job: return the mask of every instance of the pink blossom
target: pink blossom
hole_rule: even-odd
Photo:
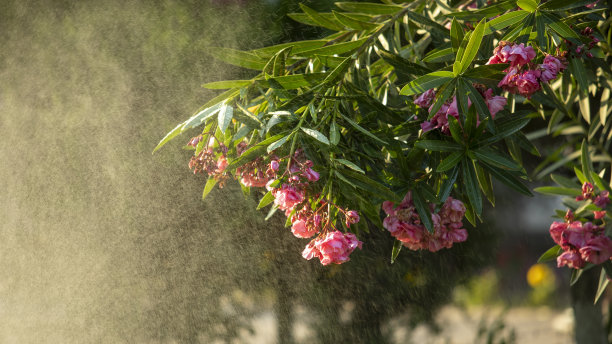
[[[320,176],[319,173],[312,169],[313,168],[307,167],[309,168],[306,168],[302,175],[306,177],[309,181],[313,182],[319,180]]]
[[[539,70],[527,70],[517,78],[516,83],[517,90],[520,94],[529,98],[531,95],[540,89],[539,78],[541,74]]]
[[[351,210],[346,212],[346,223],[347,227],[349,227],[351,223],[352,224],[358,223],[360,221],[360,217],[357,211],[353,210]]]
[[[556,244],[561,245],[562,245],[562,235],[564,231],[568,228],[569,224],[565,222],[558,222],[556,221],[551,224],[549,231],[552,238]]]
[[[309,238],[316,234],[318,229],[314,226],[309,226],[307,221],[304,219],[299,219],[295,221],[294,221],[292,225],[291,230],[294,235],[295,236],[299,238]]]
[[[433,89],[429,89],[422,94],[417,97],[414,101],[414,105],[415,104],[422,108],[428,108],[431,104],[436,94],[434,90]]]
[[[582,186],[582,192],[581,196],[577,196],[576,199],[578,201],[587,200],[591,198],[593,196],[594,192],[594,188],[592,184],[588,182],[584,182]]]
[[[601,219],[605,217],[606,213],[605,209],[604,211],[596,211],[592,212],[594,213],[594,218],[597,219]]]
[[[496,114],[500,111],[505,107],[507,103],[507,99],[505,97],[501,96],[494,96],[492,95],[493,91],[490,87],[485,93],[485,101],[491,115],[494,118]]]
[[[540,79],[543,82],[547,82],[556,79],[557,75],[560,71],[564,69],[564,67],[560,60],[555,57],[551,55],[547,55],[544,59],[543,64],[540,65],[542,72]]]
[[[273,190],[272,192],[275,198],[274,203],[282,210],[288,210],[294,208],[298,204],[305,200],[304,191],[296,188],[287,184],[283,184],[281,188]]]
[[[312,241],[305,249],[302,254],[304,258],[309,260],[315,257],[319,258],[322,265],[336,264],[340,264],[350,260],[349,256],[358,246],[361,250],[362,244],[353,233],[343,233],[339,231],[334,231],[332,232],[328,232],[324,237],[320,237]]]
[[[217,173],[221,173],[227,168],[228,164],[228,163],[225,157],[224,156],[220,156],[217,162]]]
[[[566,251],[557,257],[557,266],[560,267],[567,266],[571,268],[578,269],[582,268],[583,267],[585,263],[577,252],[571,251]]]
[[[596,5],[600,0],[596,0],[598,1],[595,1],[591,3],[586,5],[586,7],[591,9],[595,7]]]
[[[517,45],[513,45],[507,57],[506,61],[509,62],[511,67],[519,66],[518,67],[525,65],[537,56],[533,48],[534,47],[529,46],[525,47],[523,43]]]
[[[444,222],[448,222],[450,223],[457,222],[461,222],[464,216],[466,211],[466,207],[460,200],[454,199],[451,197],[447,197],[447,198],[441,209],[439,213]]]
[[[264,187],[268,184],[268,179],[262,174],[264,173],[259,173],[256,175],[244,174],[241,178],[241,182],[244,186],[249,187]]]
[[[270,163],[270,169],[273,171],[278,171],[279,167],[279,162],[276,160],[272,160]]]
[[[612,255],[612,240],[608,237],[604,235],[599,235],[588,240],[585,246],[581,247],[579,251],[583,260],[585,260],[594,264],[600,264],[610,259]]]
[[[517,68],[510,68],[510,69],[506,71],[506,74],[498,84],[498,87],[502,88],[507,91],[511,93],[516,93],[517,89],[516,81],[517,81],[520,76],[520,75]]]
[[[590,222],[583,224],[579,221],[575,221],[570,223],[566,230],[562,234],[561,246],[565,249],[568,248],[572,248],[579,249],[586,245],[586,242],[592,238],[595,231],[599,230],[599,227],[595,226]]]
[[[602,209],[606,208],[609,202],[610,202],[609,193],[607,190],[603,190],[593,201],[593,203],[597,206]]]

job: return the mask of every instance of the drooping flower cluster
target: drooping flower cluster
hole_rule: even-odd
[[[435,205],[430,205],[431,216],[434,227],[433,233],[430,233],[423,224],[412,200],[411,192],[408,193],[399,205],[395,207],[394,203],[390,201],[384,201],[382,207],[387,215],[383,222],[383,226],[398,240],[405,246],[412,250],[418,250],[422,249],[434,252],[438,251],[443,248],[450,248],[454,243],[466,241],[467,237],[467,231],[463,227],[462,219],[463,219],[466,209],[464,205],[461,201],[448,197],[438,213],[434,213]]]
[[[445,135],[450,135],[448,120],[449,116],[452,116],[459,120],[459,117],[457,99],[455,95],[451,101],[444,104],[431,119],[430,121],[424,121],[421,125],[421,129],[425,132],[435,129],[440,129]],[[500,96],[493,96],[493,90],[490,88],[485,90],[485,87],[481,85],[475,84],[476,89],[480,92],[483,97],[491,115],[494,118],[497,113],[502,110],[507,103],[507,98]],[[432,103],[436,95],[435,90],[431,89],[417,97],[414,101],[415,104],[423,108],[429,107],[429,111],[431,111]],[[471,106],[471,102],[468,98],[468,108]],[[478,117],[478,123],[480,120]]]
[[[536,56],[535,50],[530,46],[525,46],[523,43],[517,44],[505,41],[501,41],[493,51],[493,55],[486,64],[491,64],[508,63],[509,67],[503,71],[507,74],[497,85],[510,93],[519,94],[529,98],[541,88],[540,82],[548,82],[557,78],[558,73],[565,69],[565,65],[561,57],[555,57],[551,55],[546,56],[542,64],[536,66],[533,62]]]
[[[605,209],[610,202],[610,193],[606,190],[600,192],[599,195],[595,195],[594,188],[592,184],[588,182],[585,182],[582,187],[582,195],[576,197],[576,201],[590,200],[594,205],[600,209],[599,211],[593,211],[595,219],[600,219],[604,217],[606,213]]]
[[[568,49],[566,53],[568,58],[580,58],[585,56],[592,59],[593,55],[590,51],[599,42],[598,38],[594,36],[594,30],[590,27],[586,27],[579,33],[583,36],[587,37],[590,41],[586,44],[580,44],[576,45],[571,41],[566,39],[564,41]]]
[[[190,158],[189,168],[192,169],[194,174],[205,172],[208,176],[215,178],[219,182],[219,186],[223,187],[225,181],[227,180],[228,176],[225,170],[227,168],[228,164],[226,157],[227,147],[222,143],[220,141],[215,149],[214,145],[216,138],[212,136],[205,148],[204,146],[203,135],[202,135],[191,138],[187,145],[196,149],[196,154]]]
[[[315,257],[320,259],[321,265],[340,264],[350,260],[349,256],[357,247],[362,248],[362,244],[353,233],[343,233],[337,230],[325,233],[310,242],[303,251],[302,255],[305,259],[309,260]]]
[[[557,257],[557,267],[567,266],[571,268],[578,269],[582,268],[588,262],[595,264],[600,264],[610,259],[612,255],[612,240],[604,234],[604,228],[601,226],[597,226],[590,222],[583,223],[579,221],[572,221],[570,216],[566,222],[552,222],[550,229],[550,234],[554,241],[565,251]]]

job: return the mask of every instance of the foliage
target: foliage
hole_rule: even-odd
[[[610,104],[610,16],[603,2],[562,0],[508,0],[489,3],[457,1],[384,1],[380,3],[339,2],[331,13],[319,13],[302,4],[303,13],[290,14],[291,19],[331,32],[322,39],[292,42],[249,51],[241,51],[220,47],[209,50],[211,55],[233,65],[258,72],[252,79],[222,81],[204,84],[206,88],[227,90],[203,105],[196,113],[165,136],[155,150],[176,136],[196,126],[204,126],[203,134],[190,141],[198,165],[210,175],[204,197],[214,184],[238,175],[247,193],[252,186],[269,187],[258,208],[273,204],[269,217],[280,207],[298,238],[320,234],[304,251],[305,258],[318,257],[325,262],[342,263],[361,242],[348,234],[337,242],[344,250],[334,257],[324,256],[326,235],[342,229],[360,235],[374,228],[387,228],[398,240],[391,254],[394,260],[403,244],[412,249],[425,248],[435,251],[464,240],[463,233],[452,233],[456,239],[434,244],[453,222],[443,222],[448,200],[460,200],[456,212],[476,225],[482,214],[484,198],[494,205],[493,179],[529,196],[522,152],[540,156],[532,141],[544,136],[557,137],[556,149],[536,169],[536,177],[544,177],[562,166],[571,167],[580,157],[581,174],[591,183],[597,177],[601,191],[608,186],[612,168]],[[561,188],[544,188],[539,191],[574,195],[576,183],[564,177]],[[547,127],[527,134],[521,130],[539,117],[547,121]],[[393,220],[404,226],[419,226],[427,231],[394,233]],[[415,245],[415,237],[428,238],[424,245]],[[381,222],[380,205],[389,216]],[[356,221],[349,208],[360,211]]]

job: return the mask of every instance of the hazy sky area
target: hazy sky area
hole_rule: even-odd
[[[3,0],[0,9],[0,343],[91,343],[206,342],[220,333],[227,336],[260,307],[274,308],[274,299],[296,297],[301,287],[339,273],[336,267],[324,271],[299,256],[306,242],[293,238],[280,221],[263,223],[264,213],[255,211],[255,199],[245,199],[235,184],[213,192],[204,203],[200,200],[205,178],[191,174],[187,166],[190,153],[180,148],[197,130],[177,139],[152,156],[151,152],[161,137],[215,94],[200,87],[205,82],[249,76],[244,72],[212,60],[204,53],[214,45],[242,48],[259,47],[273,40],[279,34],[274,23],[257,18],[266,11],[264,6],[223,5],[221,1],[67,1],[39,2]],[[365,284],[356,292],[375,293],[388,282],[382,278]],[[459,261],[484,257],[468,258],[459,247],[455,253],[441,253],[440,260]],[[397,278],[420,286],[419,278],[408,280],[408,264],[393,270]],[[261,297],[255,306],[240,291],[255,292]],[[555,204],[538,212],[546,224]],[[277,297],[268,290],[289,289],[289,285],[297,290]],[[300,283],[276,279],[277,275],[300,276]],[[380,247],[387,266],[390,246]],[[317,291],[311,302],[328,302]],[[461,271],[449,273],[442,266],[439,273],[458,277]],[[403,299],[415,296],[426,291],[409,291]],[[429,287],[429,292],[439,295],[448,291]]]

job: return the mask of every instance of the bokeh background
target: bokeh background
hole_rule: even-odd
[[[470,241],[436,254],[403,250],[396,264],[390,265],[391,236],[374,229],[348,264],[323,268],[316,262],[303,260],[299,254],[307,242],[293,237],[280,217],[264,222],[265,213],[254,211],[258,195],[244,197],[235,182],[215,191],[202,203],[203,176],[194,176],[187,167],[190,152],[180,149],[189,136],[176,139],[154,155],[150,153],[161,137],[215,94],[199,86],[205,82],[250,77],[250,73],[214,60],[206,53],[216,46],[250,49],[287,41],[319,37],[326,32],[294,23],[285,14],[299,11],[298,0],[239,1],[205,0],[129,1],[26,1],[0,0],[0,343],[472,343],[492,338],[492,343],[532,342],[571,343],[571,317],[565,310],[569,303],[566,275],[546,265],[534,265],[538,255],[553,244],[546,231],[558,200],[546,198],[526,199],[500,188],[496,209],[490,209],[483,225],[470,230]],[[331,1],[308,1],[308,5],[319,10],[331,9]]]

